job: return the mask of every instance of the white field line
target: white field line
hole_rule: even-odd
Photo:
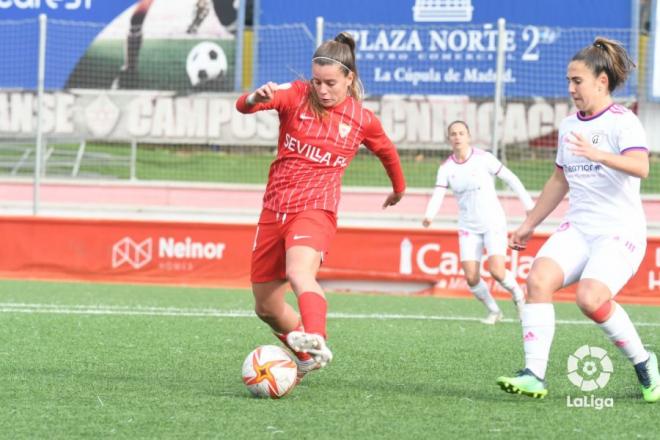
[[[97,305],[75,305],[20,303],[0,303],[0,313],[53,314],[76,315],[105,315],[128,316],[160,316],[193,317],[238,318],[256,318],[255,312],[248,310],[226,310],[207,308],[187,308],[135,306]],[[385,320],[417,320],[440,321],[481,321],[479,317],[436,315],[372,313],[367,314],[359,313],[331,313],[327,317],[335,319],[362,319]],[[592,321],[586,320],[557,320],[556,324],[573,325],[593,325]],[[650,327],[660,327],[660,322],[635,322],[635,326]],[[519,323],[518,319],[504,319],[503,322]]]

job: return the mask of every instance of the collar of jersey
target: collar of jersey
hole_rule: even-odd
[[[470,147],[470,153],[465,160],[461,161],[457,160],[456,156],[452,153],[451,157],[454,162],[459,165],[466,163],[472,156],[474,153],[474,148],[472,147]]]
[[[577,118],[582,121],[587,121],[595,119],[602,115],[610,109],[614,104],[615,103],[612,103],[604,109],[598,113],[591,116],[583,116],[581,111],[577,111]]]
[[[326,108],[327,111],[333,112],[338,110],[342,110],[348,103],[352,97],[351,96],[347,96],[342,102],[332,107]]]

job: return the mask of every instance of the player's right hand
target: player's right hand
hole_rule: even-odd
[[[396,193],[398,192],[391,192],[387,197],[385,201],[382,206],[383,210],[389,206],[393,206],[397,204],[402,198],[404,196],[404,192]]]
[[[510,235],[508,244],[511,249],[516,250],[524,250],[533,232],[533,229],[528,227],[524,224],[523,224]]]
[[[256,89],[253,93],[253,103],[265,103],[270,102],[273,98],[276,91],[278,87],[278,84],[273,82],[269,82]]]

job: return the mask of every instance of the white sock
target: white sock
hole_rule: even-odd
[[[637,331],[626,312],[618,303],[614,303],[614,312],[608,320],[603,323],[598,324],[607,336],[634,365],[648,359],[649,355],[643,346]]]
[[[545,378],[548,362],[550,350],[554,336],[555,328],[555,311],[552,303],[532,303],[534,304],[524,304],[521,318],[522,324],[525,359],[525,366],[541,379]]]
[[[483,279],[480,279],[479,283],[474,286],[469,286],[470,290],[476,298],[480,300],[486,306],[490,313],[499,313],[500,310],[496,302],[490,293],[487,285]]]
[[[524,299],[524,293],[523,291],[517,282],[513,274],[508,270],[506,270],[504,278],[499,284],[504,288],[511,293],[514,300],[518,302]]]

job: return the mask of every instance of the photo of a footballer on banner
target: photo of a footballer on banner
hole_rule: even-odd
[[[66,88],[125,89],[195,91],[227,91],[233,88],[234,53],[238,0],[140,0],[126,10],[105,27],[89,47],[67,80]]]
[[[36,90],[39,41],[43,33],[45,47],[45,90],[68,88],[108,90],[154,90],[193,93],[200,91],[233,91],[236,40],[242,29],[237,20],[239,10],[245,2],[240,0],[115,0],[111,2],[94,0],[85,2],[43,2],[27,5],[23,3],[0,4],[1,20],[8,20],[0,28],[0,57],[8,67],[0,70],[0,84],[7,89]],[[39,20],[41,14],[45,19],[45,27]]]

